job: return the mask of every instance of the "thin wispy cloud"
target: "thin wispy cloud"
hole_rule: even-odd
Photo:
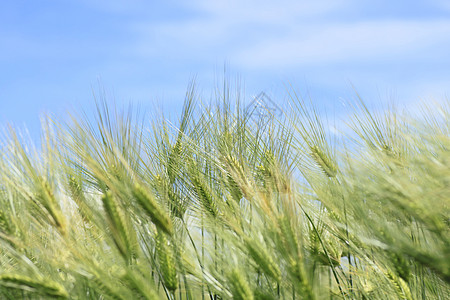
[[[201,13],[194,17],[175,22],[144,22],[133,24],[132,29],[137,35],[136,44],[130,45],[130,51],[145,57],[172,56],[181,59],[198,60],[224,58],[243,68],[254,69],[281,68],[345,62],[355,63],[373,61],[400,61],[419,59],[447,59],[440,49],[450,47],[450,20],[442,18],[416,19],[409,17],[396,18],[379,16],[372,17],[368,20],[357,19],[352,21],[335,17],[351,5],[355,5],[354,1],[282,1],[275,5],[272,1],[192,1],[191,9]]]
[[[226,1],[221,0],[213,1],[198,0],[189,3],[194,6],[196,10],[203,12],[209,17],[229,23],[243,23],[252,22],[276,25],[280,23],[289,23],[300,17],[319,17],[334,12],[344,10],[355,1],[345,0],[329,0],[307,1],[281,0],[275,3],[272,1],[257,1],[253,0],[249,1],[240,1],[236,0]]]
[[[347,62],[356,63],[362,63],[370,61],[392,61],[396,62],[421,59],[440,59],[433,55],[444,47],[448,49],[450,45],[450,21],[445,20],[429,21],[383,21],[377,21],[346,23],[334,23],[310,25],[307,30],[301,29],[303,27],[298,25],[299,29],[281,37],[263,38],[252,46],[237,52],[236,59],[239,64],[250,68],[285,67],[296,67],[304,65],[316,65]],[[448,63],[450,59],[441,53],[441,59],[443,59]]]
[[[343,9],[342,1],[319,1],[315,2],[303,1],[281,1],[275,4],[271,1],[191,1],[188,8],[194,12],[192,18],[183,19],[179,21],[157,22],[150,20],[133,24],[132,28],[138,37],[136,45],[132,45],[130,49],[135,46],[138,54],[149,56],[168,53],[181,56],[198,57],[224,57],[234,61],[235,52],[259,42],[266,37],[274,37],[290,33],[293,29],[312,18],[322,18],[326,15]]]

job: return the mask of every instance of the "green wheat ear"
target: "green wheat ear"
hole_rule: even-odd
[[[151,300],[160,299],[157,293],[153,288],[152,284],[149,284],[149,282],[139,274],[130,269],[128,269],[120,279],[133,291],[133,294],[140,296],[140,299],[144,299]]]
[[[107,276],[101,276],[97,274],[92,274],[92,277],[88,280],[90,280],[90,285],[94,285],[105,299],[122,300],[126,300],[130,298],[123,294],[121,290],[117,289],[117,283],[112,284],[110,280],[109,282]]]
[[[66,235],[66,222],[65,218],[55,197],[51,187],[47,180],[43,179],[40,182],[40,196],[41,204],[45,209],[48,213],[51,218],[51,222],[58,230],[62,235]]]
[[[112,233],[114,242],[118,249],[121,254],[127,262],[131,262],[131,260],[136,253],[135,248],[135,238],[129,224],[128,224],[123,212],[116,201],[116,200],[110,190],[102,196],[102,200],[103,204],[107,217],[110,228]]]
[[[78,210],[83,220],[83,221],[88,223],[93,221],[93,213],[92,211],[86,203],[86,199],[81,185],[80,183],[75,177],[71,176],[68,183],[70,195],[72,199],[77,205]]]
[[[254,261],[262,270],[264,273],[279,282],[281,281],[281,272],[279,268],[275,263],[271,255],[267,251],[260,243],[255,240],[246,237],[244,239],[244,243],[250,256]]]
[[[256,288],[254,291],[254,299],[257,300],[276,300],[277,298],[273,295],[267,291],[264,290],[260,288]]]
[[[16,221],[10,214],[10,213],[6,214],[5,212],[0,209],[0,233],[5,234],[6,238],[5,238],[12,247],[16,247],[16,242],[12,238],[16,237],[19,238],[21,237],[21,233],[17,227],[16,222]]]
[[[158,231],[156,238],[156,248],[159,261],[160,265],[160,269],[163,281],[168,290],[172,291],[172,292],[176,290],[178,286],[177,281],[177,272],[176,267],[174,261],[173,249],[166,237],[165,233]]]
[[[331,178],[335,177],[337,173],[337,169],[333,162],[332,161],[319,147],[315,146],[310,147],[311,151],[311,155],[315,161],[322,170],[327,176]]]
[[[316,298],[313,292],[306,273],[304,266],[303,261],[301,257],[295,258],[289,258],[289,262],[288,269],[293,279],[293,283],[300,293],[304,295],[304,299],[312,300]]]
[[[250,287],[246,279],[245,278],[238,269],[234,269],[227,275],[233,297],[233,299],[242,300],[253,300],[254,296]]]
[[[201,204],[206,211],[214,218],[218,215],[218,210],[214,199],[210,189],[205,183],[199,172],[195,163],[192,163],[191,170],[190,169],[191,179],[195,193]]]
[[[68,299],[69,295],[63,286],[56,282],[52,281],[48,279],[34,279],[27,276],[15,274],[2,274],[0,277],[0,284],[9,288],[22,290],[43,295],[47,297]]]
[[[143,208],[145,212],[150,218],[157,228],[165,232],[170,235],[174,234],[173,233],[173,228],[171,220],[167,213],[162,210],[152,195],[146,190],[138,184],[135,185],[132,191],[133,196],[141,207]]]
[[[245,185],[247,184],[246,178],[244,172],[243,166],[240,163],[237,158],[231,155],[228,155],[223,158],[223,160],[225,163],[226,170],[226,174],[227,186],[232,196],[238,204],[242,197],[251,198],[251,194]]]
[[[408,300],[413,300],[410,289],[406,282],[401,278],[388,269],[385,273],[386,276],[393,286],[396,293],[399,298],[399,299]]]

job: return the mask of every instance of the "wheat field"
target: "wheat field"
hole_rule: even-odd
[[[450,166],[450,101],[423,108],[419,116],[395,110],[370,110],[361,99],[351,102],[346,128],[340,136],[330,133],[326,120],[312,103],[289,91],[290,99],[282,115],[256,114],[240,103],[239,97],[225,87],[209,105],[202,104],[194,88],[189,88],[179,122],[169,122],[161,115],[151,118],[140,115],[136,109],[120,110],[103,102],[98,102],[95,120],[76,115],[67,123],[49,117],[43,118],[40,145],[36,148],[20,130],[8,128],[1,141],[0,175],[0,299],[343,299],[450,299]]]

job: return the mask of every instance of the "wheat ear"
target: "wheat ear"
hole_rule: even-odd
[[[254,261],[262,270],[265,274],[275,279],[278,283],[281,279],[281,273],[279,268],[274,261],[265,248],[258,242],[254,240],[249,238],[245,238],[244,243],[250,256]]]
[[[173,233],[173,229],[171,220],[169,216],[163,210],[158,204],[152,195],[146,190],[138,184],[135,185],[132,191],[133,196],[141,207],[143,208],[146,213],[151,219],[157,228],[165,232],[170,235],[174,234]]]
[[[131,235],[130,224],[127,224],[125,217],[123,212],[116,201],[116,200],[110,190],[102,196],[102,200],[103,204],[110,227],[113,237],[113,239],[119,251],[126,261],[130,262],[132,257],[135,255],[134,243],[131,241],[136,239],[133,239]]]
[[[41,200],[42,198],[41,204],[49,214],[51,218],[52,222],[61,234],[64,235],[66,234],[66,221],[52,190],[49,183],[45,180],[41,180]]]
[[[231,286],[231,290],[233,297],[233,299],[242,300],[253,300],[254,298],[252,291],[249,286],[247,281],[238,269],[233,269],[228,275],[228,279]]]
[[[173,292],[177,289],[177,276],[176,267],[174,263],[173,250],[166,237],[164,232],[158,231],[156,238],[156,248],[159,261],[160,265],[160,269],[163,281],[167,289]]]
[[[63,286],[56,282],[52,281],[48,279],[34,279],[27,276],[15,274],[2,274],[0,277],[0,284],[11,288],[23,290],[33,292],[50,297],[68,299],[69,295]]]
[[[337,168],[336,167],[330,158],[318,147],[314,145],[310,147],[311,151],[311,155],[312,157],[326,175],[331,178],[336,177],[337,172]]]

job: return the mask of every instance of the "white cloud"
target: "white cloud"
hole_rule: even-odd
[[[129,29],[137,42],[129,44],[129,55],[161,65],[168,70],[189,70],[200,76],[226,61],[243,74],[256,76],[259,85],[268,84],[278,75],[291,80],[295,77],[305,77],[314,87],[335,92],[339,95],[346,95],[342,90],[343,86],[350,88],[349,80],[366,95],[377,95],[378,88],[383,96],[386,91],[395,90],[399,92],[399,102],[406,103],[410,99],[447,91],[445,69],[450,63],[450,58],[446,53],[450,47],[450,20],[407,16],[391,16],[389,20],[380,11],[370,16],[358,15],[361,5],[353,1],[294,1],[288,0],[276,3],[272,1],[211,1],[195,0],[189,4],[188,13],[178,20],[151,20],[133,23]],[[440,82],[426,89],[430,93],[419,90],[419,86],[434,83]],[[439,69],[440,74],[431,69],[430,64]]]
[[[190,5],[194,5],[196,9],[203,12],[216,19],[221,19],[226,22],[245,22],[282,23],[288,22],[300,17],[317,17],[338,10],[340,10],[354,2],[353,0],[322,0],[310,1],[288,0],[281,0],[276,2],[268,0],[248,0],[244,1],[240,0],[217,0],[215,1],[201,0],[190,2]]]
[[[450,21],[445,20],[439,21],[407,21],[396,20],[392,21],[369,21],[353,23],[330,23],[307,27],[298,26],[297,30],[292,32],[288,36],[263,38],[257,44],[236,53],[236,60],[241,64],[251,68],[258,67],[280,67],[341,62],[386,59],[390,60],[394,59],[401,60],[409,55],[417,55],[417,53],[443,44],[449,47],[450,43]]]
[[[408,59],[435,59],[446,56],[438,48],[448,49],[450,45],[450,21],[445,19],[386,19],[380,16],[365,20],[356,20],[348,21],[340,14],[353,9],[352,4],[358,6],[356,1],[348,0],[297,1],[285,0],[276,3],[268,0],[257,1],[221,0],[215,1],[195,0],[189,3],[189,8],[195,12],[192,17],[170,22],[143,22],[132,25],[131,29],[138,37],[135,44],[130,45],[129,51],[142,57],[173,57],[206,63],[212,63],[216,60],[227,60],[246,69],[291,68],[308,65],[320,65],[336,63],[347,63],[404,61]]]
[[[131,28],[141,38],[134,46],[137,53],[145,56],[178,51],[185,53],[189,57],[215,55],[207,52],[213,50],[218,57],[234,59],[232,55],[237,51],[250,46],[255,43],[259,43],[267,37],[273,38],[290,33],[299,25],[304,26],[310,22],[319,22],[332,12],[337,13],[346,7],[344,3],[348,4],[354,1],[336,0],[304,1],[283,0],[276,3],[272,1],[245,1],[229,0],[209,1],[200,0],[189,2],[189,9],[196,12],[192,18],[186,18],[176,21],[161,22],[157,23],[150,21],[133,24]]]

